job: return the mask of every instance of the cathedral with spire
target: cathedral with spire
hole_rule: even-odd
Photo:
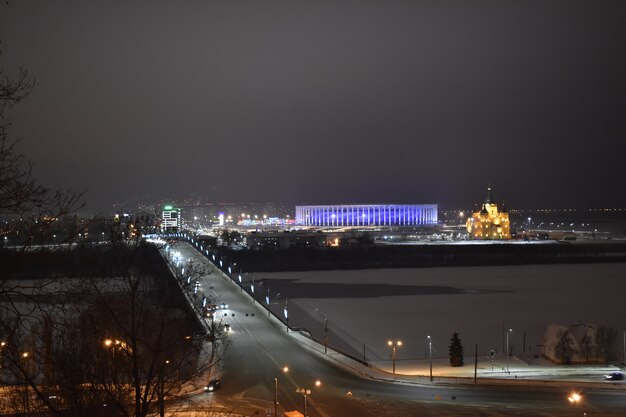
[[[483,240],[505,240],[511,238],[510,227],[509,214],[503,204],[499,205],[493,200],[491,186],[489,183],[487,190],[487,195],[480,210],[477,208],[467,220],[466,225],[467,230],[472,239]]]

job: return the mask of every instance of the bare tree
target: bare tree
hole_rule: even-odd
[[[221,353],[213,348],[224,343],[223,325],[214,322],[201,324],[189,318],[195,314],[187,306],[179,276],[173,279],[172,272],[154,245],[147,244],[140,238],[124,239],[125,232],[120,229],[110,233],[113,238],[108,245],[85,246],[54,255],[67,257],[65,270],[60,271],[68,290],[59,290],[49,302],[58,304],[57,308],[40,306],[37,315],[30,315],[27,320],[2,320],[0,340],[8,340],[3,352],[2,383],[28,388],[14,391],[14,412],[24,410],[24,402],[19,398],[30,398],[28,412],[45,410],[49,415],[69,416],[80,415],[134,416],[163,415],[179,406],[181,398],[194,391],[201,390],[213,366],[221,360]],[[27,361],[19,355],[29,352]],[[27,397],[17,395],[27,392]]]
[[[0,296],[5,302],[0,304],[0,308],[12,310],[18,317],[24,316],[24,311],[19,311],[11,300],[12,296],[20,296],[38,289],[24,288],[24,284],[18,285],[12,280],[18,271],[23,270],[24,260],[19,253],[32,249],[32,244],[50,243],[52,231],[60,225],[64,219],[82,207],[84,192],[69,190],[52,190],[37,183],[33,176],[33,165],[17,150],[18,140],[9,139],[8,129],[10,125],[5,112],[21,101],[31,92],[35,85],[34,79],[22,68],[15,78],[7,77],[0,68],[0,257],[11,258],[10,262],[3,263],[0,269]],[[42,282],[37,283],[41,290]]]
[[[572,339],[571,334],[568,330],[564,330],[559,332],[558,336],[559,338],[554,347],[555,357],[560,360],[564,364],[570,364],[574,354],[576,353]]]
[[[616,330],[610,327],[604,326],[599,326],[596,332],[596,341],[598,358],[604,361],[607,363],[615,358],[616,349],[616,345],[618,334]]]

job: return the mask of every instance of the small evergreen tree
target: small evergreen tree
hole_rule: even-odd
[[[449,348],[450,361],[450,365],[454,367],[458,367],[463,366],[464,362],[464,353],[462,344],[460,339],[458,333],[453,333],[453,334]]]

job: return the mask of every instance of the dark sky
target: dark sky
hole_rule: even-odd
[[[96,210],[116,202],[181,198],[193,194],[211,201],[275,201],[289,203],[439,203],[445,208],[465,208],[482,199],[487,181],[493,182],[495,198],[514,208],[575,207],[626,207],[626,1],[313,1],[309,2],[113,1],[104,2],[19,0],[0,5],[1,66],[9,76],[22,66],[36,76],[37,86],[28,99],[10,112],[13,136],[24,137],[20,149],[36,164],[35,175],[48,186],[87,189],[89,208]]]

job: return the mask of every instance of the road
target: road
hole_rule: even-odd
[[[228,409],[238,415],[273,415],[274,378],[278,379],[279,416],[286,410],[304,411],[304,396],[295,391],[299,388],[310,389],[311,393],[307,398],[309,417],[361,416],[365,417],[406,416],[580,416],[584,415],[621,416],[626,415],[626,396],[624,390],[586,390],[580,403],[573,405],[566,399],[572,388],[549,387],[501,386],[435,385],[385,382],[360,377],[314,353],[302,347],[298,341],[286,333],[284,327],[268,319],[237,286],[191,246],[185,243],[177,243],[173,249],[180,252],[181,258],[205,267],[211,272],[201,278],[199,291],[229,305],[228,309],[219,311],[220,318],[232,327],[223,361],[222,388],[215,393],[198,394],[193,400],[198,403],[214,403],[215,407]],[[315,387],[315,380],[321,380],[321,387]],[[288,366],[289,372],[281,371],[284,366]]]

